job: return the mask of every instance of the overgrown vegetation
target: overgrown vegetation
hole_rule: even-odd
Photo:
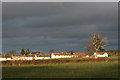
[[[61,64],[74,63],[88,63],[101,62],[110,62],[119,61],[120,59],[119,60],[117,56],[112,58],[105,57],[107,58],[97,58],[99,59],[91,58],[69,58],[71,59],[68,58],[64,59],[66,58],[61,59],[63,58],[59,59],[50,59],[42,60],[44,59],[40,60],[18,60],[4,61],[3,60],[2,65],[32,65],[30,64],[34,65],[47,64]]]

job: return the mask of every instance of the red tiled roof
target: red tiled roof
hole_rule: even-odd
[[[52,53],[55,55],[69,55],[71,54],[59,53]]]
[[[100,52],[98,54],[102,55],[106,52]]]
[[[84,53],[75,53],[75,55],[82,55],[80,56],[85,55],[87,54]]]
[[[83,57],[89,56],[87,55],[80,55]]]

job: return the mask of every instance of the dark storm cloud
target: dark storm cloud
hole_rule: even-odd
[[[5,48],[10,47],[14,49],[15,47],[19,48],[24,46],[24,48],[32,47],[36,48],[40,47],[41,49],[43,48],[48,50],[52,48],[58,49],[56,48],[58,48],[62,50],[66,49],[70,50],[72,49],[78,52],[81,48],[84,52],[85,41],[88,40],[93,33],[97,33],[102,35],[107,38],[110,42],[108,43],[113,45],[110,46],[115,46],[117,43],[117,37],[118,33],[117,28],[117,3],[68,3],[56,3],[58,2],[50,3],[45,3],[39,2],[41,3],[3,3],[3,48]]]
[[[94,23],[102,21],[112,21],[117,18],[116,15],[118,13],[115,13],[117,8],[116,3],[112,4],[114,3],[20,3],[4,3],[2,7],[7,9],[3,9],[4,14],[3,15],[4,18],[15,18],[17,17],[23,20],[27,23],[27,22],[31,22],[29,24],[25,24],[29,27],[54,27],[59,26],[74,25],[79,24]],[[93,13],[94,11],[94,15]]]

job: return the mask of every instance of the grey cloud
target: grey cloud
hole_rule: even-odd
[[[45,2],[38,2],[40,3],[34,2],[36,3],[3,3],[3,13],[4,11],[3,17],[8,17],[6,18],[13,17],[11,18],[18,17],[23,17],[36,16],[34,15],[39,16],[47,16],[53,14],[53,15],[56,14],[61,14],[68,13],[68,15],[71,13],[77,13],[75,14],[79,13],[78,14],[80,13],[84,15],[93,13],[93,11],[96,13],[100,14],[104,14],[103,16],[105,15],[106,17],[107,14],[104,13],[109,13],[108,15],[109,15],[113,14],[115,9],[117,9],[117,3],[80,3],[79,2],[77,3],[72,2],[74,3],[69,2],[65,3],[64,2],[62,3],[63,2],[58,3],[60,2],[55,2],[51,3],[47,2],[43,3]],[[92,16],[98,16],[97,14],[95,15]],[[113,12],[110,11],[112,10]]]
[[[85,51],[85,41],[88,40],[93,33],[97,33],[102,35],[104,37],[109,38],[107,39],[111,42],[108,43],[112,45],[107,48],[113,49],[111,48],[113,47],[117,48],[117,46],[115,47],[117,39],[118,32],[117,27],[118,29],[117,20],[117,3],[56,3],[47,3],[41,2],[43,3],[3,3],[3,48],[4,50],[9,48],[11,49],[15,49],[17,50],[21,48],[29,48],[27,47],[44,50],[43,51],[45,52],[50,49],[53,48],[57,50],[58,51],[70,50],[81,51]]]
[[[73,25],[80,24],[89,24],[93,23],[93,24],[101,21],[102,22],[112,20],[112,21],[116,19],[117,18],[117,14],[116,9],[117,11],[117,6],[115,6],[116,3],[113,4],[109,3],[20,3],[3,3],[3,16],[6,20],[6,16],[8,19],[10,15],[11,19],[10,17],[10,22],[12,17],[12,19],[17,18],[18,20],[16,21],[22,22],[19,20],[23,20],[22,23],[18,23],[21,24],[25,24],[22,26],[29,27],[53,27]],[[5,5],[9,6],[7,7],[7,9]],[[31,10],[32,8],[32,12]]]

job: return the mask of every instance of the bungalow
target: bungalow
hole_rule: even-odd
[[[80,57],[89,57],[89,55],[83,55]]]
[[[35,58],[32,56],[12,56],[12,60],[33,60]]]
[[[35,55],[35,60],[46,59],[50,59],[50,55],[49,57],[43,57],[45,56],[41,57],[38,57],[40,56]]]
[[[72,58],[73,56],[73,55],[65,53],[52,53],[51,56],[51,58]]]
[[[12,60],[11,57],[12,56],[0,56],[0,61]]]
[[[108,57],[108,54],[105,52],[99,52],[98,54],[94,53],[93,55],[96,57]]]
[[[11,58],[0,58],[0,61],[12,60]]]
[[[90,56],[84,53],[73,53],[73,56],[76,57],[88,57]]]

